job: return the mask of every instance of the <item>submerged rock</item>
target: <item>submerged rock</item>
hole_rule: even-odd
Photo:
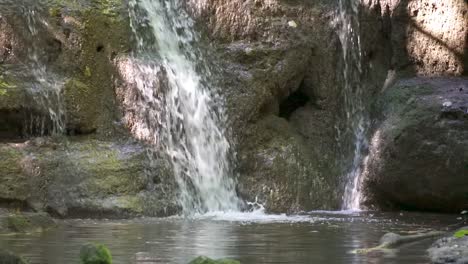
[[[188,263],[191,264],[240,264],[240,262],[236,260],[228,259],[222,259],[214,260],[210,258],[204,256],[200,256]]]
[[[428,249],[429,255],[431,259],[431,263],[438,264],[444,264],[448,263],[459,264],[464,264],[468,263],[468,236],[456,236],[454,233],[453,235],[439,239]],[[459,230],[468,230],[468,227],[466,227]]]
[[[103,245],[99,244],[86,244],[81,247],[80,252],[80,256],[81,264],[112,264],[112,257],[110,252],[108,248]]]
[[[464,78],[416,78],[401,81],[386,91],[380,102],[383,108],[382,123],[377,129],[372,142],[370,157],[364,184],[367,197],[366,204],[380,208],[397,208],[453,212],[457,213],[465,209],[468,204],[468,166],[468,80]],[[446,105],[447,100],[451,102],[450,106]]]
[[[393,233],[386,233],[380,240],[378,246],[370,248],[358,249],[353,252],[359,254],[367,254],[376,251],[387,251],[398,247],[404,244],[426,239],[430,238],[434,238],[440,236],[445,232],[433,231],[432,232],[413,234],[415,235],[401,235]]]
[[[0,249],[0,263],[3,264],[25,264],[30,263],[27,261],[23,258],[11,252]]]
[[[15,214],[9,214],[5,216],[0,216],[0,232],[13,232],[24,233],[41,232],[56,226],[55,222],[48,214],[44,213],[19,213]]]

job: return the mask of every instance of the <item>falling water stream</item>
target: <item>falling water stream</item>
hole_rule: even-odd
[[[143,94],[148,105],[159,106],[162,113],[153,111],[147,119],[145,129],[153,134],[152,143],[161,146],[172,162],[176,179],[180,189],[180,202],[185,213],[203,213],[213,211],[238,211],[239,204],[230,170],[229,161],[230,144],[225,136],[223,103],[222,99],[209,84],[210,71],[204,62],[202,54],[196,47],[199,38],[193,29],[193,21],[183,9],[183,1],[175,0],[162,1],[142,0],[132,0],[129,5],[132,29],[137,42],[137,51],[135,57],[137,71],[135,83],[139,92]]]
[[[343,72],[344,82],[343,90],[344,94],[346,117],[346,127],[352,135],[354,146],[353,158],[351,166],[348,170],[345,178],[346,182],[343,200],[342,209],[347,210],[360,210],[361,191],[360,189],[362,170],[362,165],[364,158],[364,152],[368,146],[366,132],[369,125],[368,118],[365,111],[363,88],[361,83],[362,63],[362,53],[360,36],[359,9],[360,0],[339,0],[339,6],[338,23],[340,26],[338,31],[340,40],[342,47],[344,66]]]
[[[29,1],[18,1],[17,6],[18,10],[14,9],[10,10],[7,8],[0,10],[0,12],[7,11],[19,12],[22,16],[26,34],[24,36],[27,49],[25,58],[21,61],[19,69],[13,70],[15,74],[28,81],[15,89],[25,88],[24,92],[33,101],[28,105],[32,110],[25,119],[25,123],[23,129],[23,133],[28,136],[33,136],[56,135],[63,134],[65,130],[65,111],[62,93],[64,81],[47,67],[47,51],[42,44],[41,39],[42,29],[49,27],[46,21],[41,14],[41,6]],[[9,2],[0,4],[10,6]]]
[[[34,78],[33,84],[28,88],[28,92],[42,109],[46,113],[45,116],[32,116],[29,123],[25,128],[32,134],[38,134],[42,136],[47,132],[50,135],[62,134],[65,130],[65,115],[64,104],[62,94],[63,82],[47,69],[46,64],[41,61],[41,55],[42,50],[35,39],[39,37],[39,28],[41,24],[48,25],[41,17],[36,9],[32,6],[26,6],[25,16],[32,43],[28,49],[28,65]],[[52,122],[48,126],[46,122]]]

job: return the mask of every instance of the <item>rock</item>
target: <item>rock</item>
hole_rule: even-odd
[[[413,235],[400,235],[393,233],[387,233],[381,238],[378,246],[370,248],[358,249],[353,252],[359,254],[367,254],[376,251],[387,251],[398,247],[404,244],[430,238],[434,238],[440,236],[444,234],[444,232],[433,231],[425,233],[420,233]]]
[[[50,216],[45,213],[18,213],[16,214],[9,214],[3,217],[0,217],[0,231],[4,232],[27,233],[40,232],[45,231],[56,226],[55,222]]]
[[[112,264],[112,257],[110,252],[108,248],[103,245],[99,244],[86,244],[81,247],[80,252],[80,259],[82,264]]]
[[[7,79],[14,79],[13,83],[17,89],[9,89],[10,97],[0,96],[0,125],[4,119],[3,115],[17,114],[6,121],[13,127],[15,117],[18,123],[15,127],[9,129],[9,134],[21,134],[21,136],[42,135],[42,131],[24,131],[24,124],[28,124],[35,120],[30,116],[39,116],[38,126],[46,122],[45,134],[49,134],[50,119],[49,112],[50,105],[56,107],[61,106],[66,114],[66,131],[72,134],[86,134],[94,132],[107,136],[117,133],[114,122],[120,118],[120,109],[116,102],[114,85],[119,82],[113,60],[118,54],[128,51],[129,47],[130,24],[127,16],[121,14],[126,8],[123,3],[115,1],[111,2],[82,1],[73,3],[65,1],[50,1],[37,6],[36,15],[45,23],[36,23],[37,35],[31,37],[26,20],[22,14],[24,10],[20,3],[6,3],[7,12],[0,19],[0,45],[0,62],[5,58],[6,67],[15,69],[5,73]],[[56,94],[44,96],[36,91],[37,86],[45,86],[38,79],[43,78],[35,75],[30,68],[37,63],[46,70],[51,82],[56,86],[53,90],[59,90]],[[37,61],[31,61],[31,55],[27,51],[32,49],[36,50]],[[12,107],[20,105],[20,111]],[[18,93],[14,98],[12,93]],[[2,88],[0,95],[5,92]],[[2,75],[6,72],[1,69]],[[5,108],[6,113],[1,112]]]
[[[436,264],[443,264],[447,263],[462,264],[468,263],[468,236],[457,237],[453,234],[452,235],[440,239],[433,243],[428,250],[431,261],[431,263]],[[468,227],[460,229],[463,230],[468,230]]]
[[[468,93],[465,88],[460,91],[459,87],[468,87],[468,80],[464,78],[414,78],[399,81],[395,86],[388,89],[379,102],[383,108],[382,123],[376,130],[372,143],[370,157],[364,181],[364,187],[367,194],[366,204],[380,208],[395,208],[427,210],[458,213],[468,206],[468,183],[466,176],[468,172],[466,162],[468,158]],[[446,101],[452,102],[451,106],[443,106]]]
[[[191,264],[240,264],[240,262],[236,260],[228,259],[222,259],[214,260],[204,256],[200,256],[188,263]]]
[[[136,143],[98,141],[91,138],[76,137],[63,140],[36,140],[18,144],[0,144],[0,156],[7,158],[0,161],[1,176],[0,200],[10,203],[16,201],[28,208],[32,208],[39,211],[46,210],[60,217],[104,217],[157,216],[170,215],[176,213],[178,209],[175,196],[175,185],[169,165],[160,159],[150,160],[145,151],[145,147]]]
[[[297,28],[298,27],[297,23],[293,20],[292,20],[288,22],[288,26],[292,28]]]
[[[5,264],[27,264],[28,262],[23,258],[11,252],[3,250],[0,249],[0,263]]]
[[[66,126],[68,131],[77,134],[88,134],[96,131],[97,127],[97,121],[99,114],[96,107],[99,103],[98,98],[94,95],[92,90],[85,84],[80,81],[72,79],[67,82],[64,87],[64,101],[66,108],[66,112],[67,122]]]
[[[267,211],[276,213],[285,212],[305,211],[317,208],[330,208],[333,202],[332,193],[323,176],[318,173],[308,153],[302,148],[303,144],[300,138],[289,125],[286,120],[271,115],[249,129],[248,140],[243,142],[239,158],[240,167],[239,192],[247,201],[257,201],[264,204]]]

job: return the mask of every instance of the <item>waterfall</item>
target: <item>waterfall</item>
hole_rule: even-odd
[[[343,198],[342,210],[360,210],[361,193],[360,189],[362,170],[362,165],[364,158],[364,152],[368,147],[368,142],[366,136],[366,132],[369,125],[368,118],[363,100],[364,95],[363,86],[361,82],[362,66],[362,54],[360,37],[359,8],[360,0],[339,0],[339,8],[338,23],[340,26],[338,31],[340,40],[342,47],[344,66],[343,72],[344,84],[343,90],[345,103],[346,119],[346,126],[354,143],[354,149],[351,167],[347,171],[345,179],[346,183]]]
[[[26,66],[32,74],[33,79],[31,84],[27,87],[26,91],[32,98],[40,109],[41,114],[32,113],[30,118],[25,125],[25,134],[44,136],[45,134],[54,135],[64,134],[65,129],[65,112],[62,94],[63,82],[49,70],[41,58],[44,52],[42,47],[39,44],[40,34],[39,30],[41,25],[47,25],[47,22],[41,18],[37,9],[31,5],[25,4],[23,11],[27,26],[27,31],[30,43],[27,52],[27,59]]]
[[[195,23],[184,10],[182,0],[130,0],[129,7],[131,25],[136,41],[136,49],[132,63],[134,83],[145,104],[140,106],[146,111],[145,120],[134,132],[149,139],[156,147],[160,147],[171,160],[176,180],[180,189],[180,203],[185,213],[203,213],[211,211],[239,211],[239,200],[235,191],[235,186],[229,162],[230,145],[225,135],[225,114],[223,108],[223,98],[215,92],[208,79],[212,76],[209,68],[203,60],[202,52],[196,47],[199,37],[193,28]]]

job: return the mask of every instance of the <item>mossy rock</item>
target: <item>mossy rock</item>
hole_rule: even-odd
[[[188,263],[191,264],[240,264],[240,262],[236,260],[228,259],[222,259],[214,260],[205,256],[200,256]]]
[[[81,134],[93,133],[97,128],[96,121],[98,114],[97,108],[98,102],[89,86],[78,80],[72,79],[65,84],[64,95],[66,107],[67,123],[67,130]]]
[[[13,253],[9,251],[1,250],[0,248],[0,263],[5,264],[26,264],[29,262],[25,260],[25,259],[20,256],[16,255]]]
[[[24,89],[21,89],[15,80],[5,77],[7,76],[0,75],[0,109],[9,110],[14,110],[22,108],[26,103],[26,96]]]
[[[6,217],[3,221],[8,231],[13,232],[22,233],[41,232],[51,228],[55,226],[55,222],[51,217],[44,213],[26,213],[24,214],[11,214]]]
[[[109,250],[106,246],[99,244],[94,244],[90,243],[90,244],[83,245],[80,250],[80,263],[83,264],[112,264],[112,258],[111,254]]]
[[[28,182],[23,172],[22,164],[22,160],[24,157],[24,155],[20,149],[16,147],[9,145],[2,145],[0,148],[0,172],[0,182],[1,180],[0,189],[0,198],[5,199],[12,200],[10,199],[19,200],[25,201],[29,196],[30,191]]]

